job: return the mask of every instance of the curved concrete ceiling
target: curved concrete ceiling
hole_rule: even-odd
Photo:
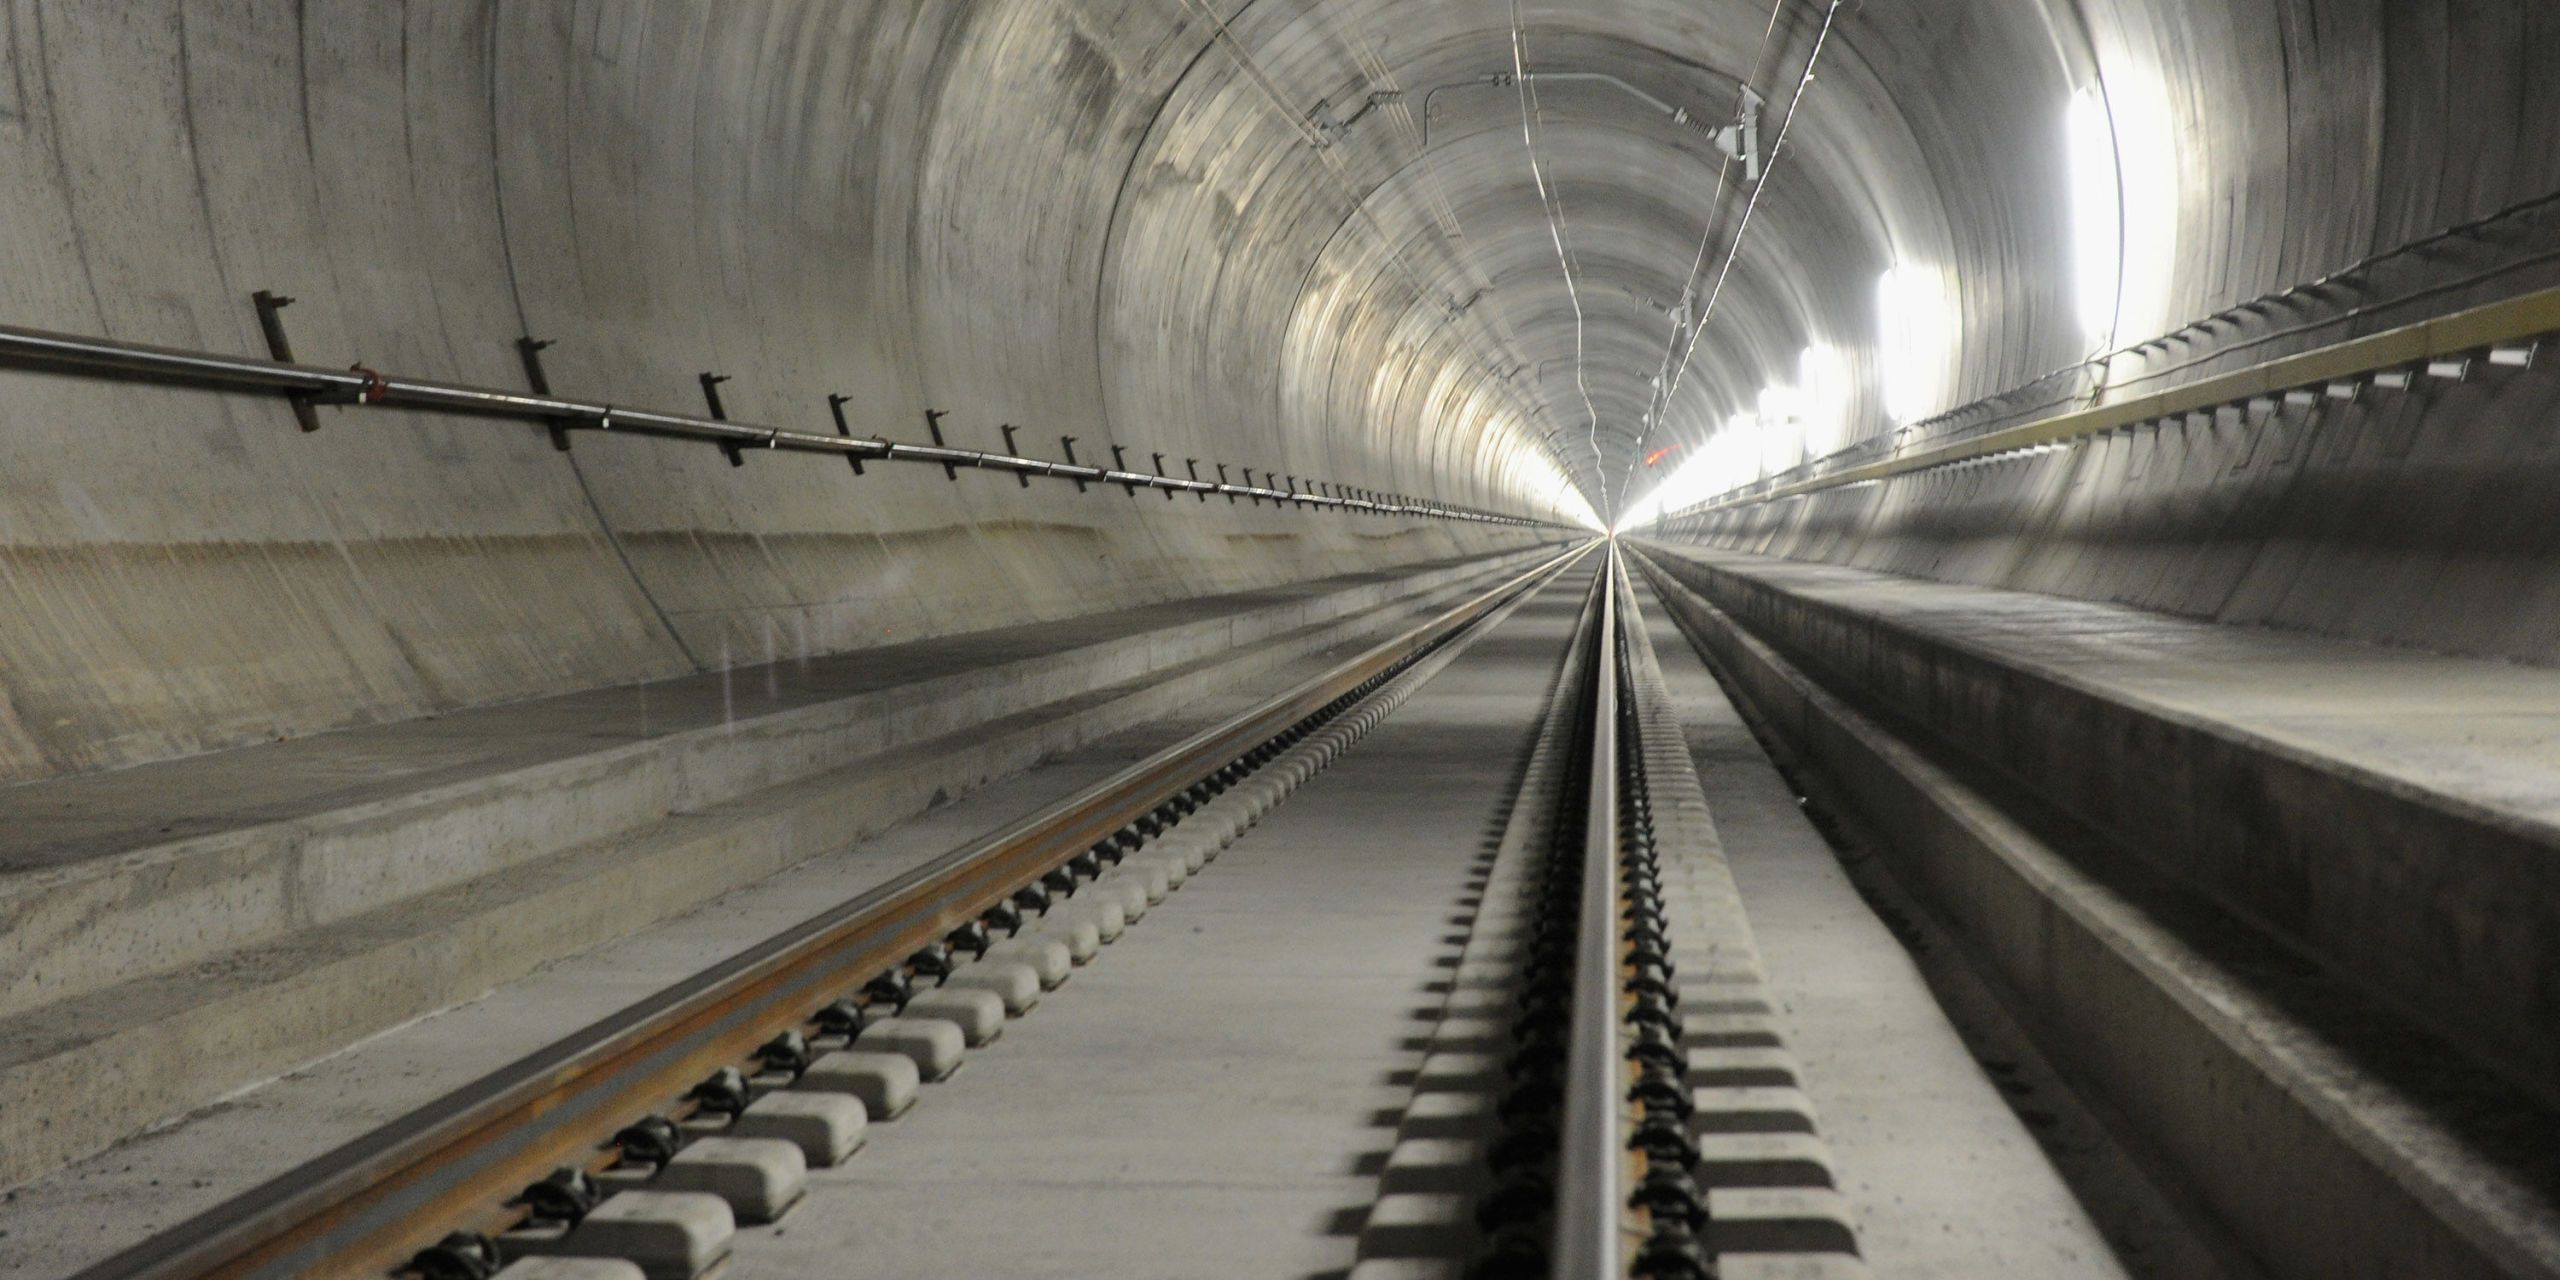
[[[1901,6],[1729,3],[1508,4],[1506,0],[1416,6],[1391,0],[1181,0],[1204,47],[1149,128],[1136,172],[1178,155],[1178,182],[1142,185],[1164,212],[1160,242],[1171,247],[1207,227],[1210,207],[1272,217],[1224,174],[1287,172],[1291,187],[1340,193],[1357,211],[1319,230],[1328,246],[1294,309],[1316,308],[1315,334],[1291,345],[1308,353],[1277,372],[1287,387],[1339,374],[1343,351],[1391,332],[1402,345],[1430,341],[1485,387],[1497,448],[1547,452],[1597,507],[1618,508],[1650,480],[1633,465],[1639,447],[1694,446],[1771,381],[1788,381],[1806,344],[1824,341],[1861,360],[1872,343],[1875,278],[1895,260],[1929,263],[1968,283],[1969,330],[2004,352],[1971,372],[1980,387],[2068,359],[2075,339],[2015,340],[2008,331],[2060,330],[2068,300],[2054,286],[2067,244],[2058,146],[2071,81],[2063,49],[2086,41],[2025,0],[1954,7],[1924,22]],[[1707,129],[1739,117],[1746,83],[1762,98],[1762,150],[1777,148],[1758,184],[1716,150]],[[1356,399],[1337,409],[1424,436],[1444,426],[1382,414]],[[1382,304],[1401,313],[1396,329],[1355,328],[1337,318]],[[1347,277],[1370,282],[1357,305],[1327,295],[1325,283]],[[1716,300],[1692,354],[1677,317],[1703,309]],[[1823,55],[1799,109],[1794,96],[1819,41]]]
[[[1840,350],[1855,384],[1849,437],[1886,429],[1877,394],[1876,278],[1899,262],[1950,282],[1943,404],[2008,387],[2086,354],[2072,287],[2064,107],[2083,85],[2153,111],[2174,144],[2160,322],[2204,313],[2559,185],[2553,7],[2535,0],[1853,0],[837,0],[246,4],[144,1],[17,8],[0,30],[6,320],[174,346],[260,351],[250,291],[288,292],[301,356],[494,386],[521,385],[518,336],[552,337],[551,382],[612,403],[692,410],[715,369],[739,418],[826,430],[825,397],[845,393],[852,430],[914,441],[938,408],[955,444],[992,449],[1006,424],[1047,457],[1062,436],[1175,473],[1224,465],[1564,521],[1623,507],[1662,475],[1643,455],[1696,450],[1819,342]],[[987,475],[853,478],[838,466],[703,466],[703,450],[633,440],[557,454],[536,434],[405,414],[302,437],[273,400],[12,377],[0,551],[0,774],[93,768],[267,736],[806,650],[833,650],[1486,550],[1510,535],[1218,503],[1134,501]],[[1757,184],[1725,174],[1710,135],[1749,85],[1764,98],[1763,143],[1786,139]],[[1674,317],[1716,299],[1688,358]]]
[[[1223,217],[1294,224],[1241,239],[1294,268],[1312,235],[1326,246],[1293,298],[1283,269],[1266,304],[1301,318],[1279,369],[1283,430],[1386,430],[1391,451],[1454,429],[1446,420],[1390,410],[1417,348],[1472,367],[1434,379],[1484,388],[1466,399],[1492,449],[1548,452],[1597,506],[1617,508],[1650,483],[1635,451],[1696,446],[1771,382],[1788,382],[1809,342],[1838,348],[1854,374],[1853,436],[1885,427],[1875,399],[1878,275],[1901,262],[1955,282],[1945,403],[2015,385],[2090,352],[2073,294],[2066,104],[2083,87],[2104,95],[2119,132],[2145,128],[2165,139],[2173,168],[2125,202],[2131,217],[2168,223],[2176,255],[2129,269],[2159,274],[2157,307],[2124,342],[2549,187],[2553,161],[2519,138],[2446,136],[2453,109],[2475,103],[2486,122],[2518,119],[2541,90],[2516,51],[2552,47],[2545,6],[2338,3],[2162,5],[2143,0],[1974,0],[1960,4],[1625,0],[1603,4],[1492,0],[1159,0],[1076,21],[1107,44],[1133,33],[1189,53],[1137,150],[1131,187],[1152,209],[1143,234],[1168,256],[1122,252],[1115,267],[1204,301],[1235,263],[1191,247]],[[1704,131],[1735,116],[1746,83],[1764,97],[1763,145],[1779,147],[1758,184],[1723,163]],[[1674,316],[1715,301],[1689,359]],[[1323,396],[1349,365],[1367,372],[1371,396]],[[1333,291],[1344,277],[1365,282],[1356,301]]]

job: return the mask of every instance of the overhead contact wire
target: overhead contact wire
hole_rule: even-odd
[[[1613,516],[1605,476],[1605,461],[1598,439],[1597,411],[1589,391],[1585,361],[1586,318],[1564,228],[1560,197],[1551,192],[1538,154],[1534,91],[1525,64],[1525,37],[1519,0],[1511,0],[1512,48],[1520,105],[1523,137],[1535,185],[1562,271],[1575,322],[1575,383],[1587,415],[1587,439],[1593,458],[1593,479],[1599,490],[1597,508],[1606,516]]]
[[[1673,357],[1680,351],[1681,319],[1696,320],[1691,308],[1704,267],[1712,251],[1713,236],[1728,183],[1732,157],[1728,155],[1719,160],[1715,189],[1693,261],[1679,296],[1682,314],[1669,326],[1657,373],[1649,394],[1648,412],[1642,425],[1647,437],[1668,405],[1662,393],[1670,381]],[[1750,83],[1765,58],[1788,0],[1774,0],[1760,45],[1738,86],[1734,116],[1739,121],[1754,93]]]
[[[1410,283],[1418,299],[1432,296],[1427,280],[1412,265],[1353,188],[1330,153],[1329,141],[1292,107],[1278,85],[1233,35],[1228,22],[1201,0],[1176,0],[1179,6],[1207,26],[1213,38],[1260,91],[1268,104],[1313,151],[1355,219],[1364,225],[1384,251],[1387,260]],[[1500,365],[1506,357],[1516,354],[1488,320],[1478,326],[1494,343],[1493,364]],[[1513,405],[1525,421],[1532,416],[1516,399]],[[1460,277],[1468,275],[1468,264],[1460,257],[1457,264]]]
[[[1814,77],[1821,56],[1844,0],[1830,0],[1801,76],[1771,143],[1768,159],[1737,224],[1735,235],[1704,306],[1693,319],[1687,345],[1660,402],[1666,407],[1675,395],[1742,249],[1760,199],[1776,175],[1789,131]],[[1627,478],[1631,481],[1633,468],[1651,434],[1652,423],[1644,424],[1637,448],[1628,455]]]

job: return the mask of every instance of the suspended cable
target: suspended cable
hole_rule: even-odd
[[[1679,297],[1679,309],[1668,328],[1664,349],[1650,392],[1643,428],[1646,434],[1666,407],[1661,395],[1671,379],[1671,363],[1678,352],[1683,322],[1694,319],[1693,307],[1701,274],[1711,252],[1715,227],[1728,183],[1733,156],[1727,155],[1719,160],[1716,183],[1693,262]],[[1738,119],[1750,106],[1754,93],[1750,83],[1765,58],[1788,0],[1774,0],[1760,45],[1737,86],[1735,114]]]
[[[1598,441],[1597,411],[1589,391],[1585,365],[1586,321],[1571,255],[1568,251],[1560,198],[1550,191],[1538,153],[1535,91],[1525,63],[1525,37],[1519,0],[1511,0],[1514,79],[1518,87],[1523,135],[1533,179],[1563,274],[1575,322],[1575,374],[1577,390],[1587,414],[1587,440],[1593,456],[1593,479],[1600,489],[1598,507],[1605,517],[1614,516],[1605,479],[1605,460]]]
[[[1681,382],[1743,246],[1760,198],[1775,176],[1792,123],[1815,76],[1816,67],[1844,0],[1830,0],[1804,69],[1771,144],[1760,182],[1755,186],[1739,220],[1733,240],[1704,306],[1694,318],[1681,358],[1659,403],[1666,411]],[[1654,423],[1644,423],[1636,450],[1631,452],[1625,480],[1631,484],[1635,458],[1649,440]]]
[[[1203,0],[1171,0],[1176,6],[1206,27],[1212,39],[1260,92],[1268,106],[1306,143],[1349,210],[1352,219],[1369,232],[1383,252],[1387,263],[1407,280],[1418,300],[1433,296],[1426,278],[1412,263],[1353,186],[1325,135],[1292,106],[1288,96],[1231,31],[1230,23]],[[1505,332],[1489,319],[1479,319],[1470,329],[1490,340],[1493,350],[1486,368],[1503,367],[1516,352],[1517,335]],[[1537,416],[1517,393],[1509,397],[1523,427]],[[1462,252],[1451,246],[1448,251],[1460,277],[1471,275],[1471,266]],[[1460,330],[1460,345],[1476,347],[1477,343]],[[1451,319],[1454,328],[1460,317],[1453,312]]]

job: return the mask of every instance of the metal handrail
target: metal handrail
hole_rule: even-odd
[[[343,369],[0,324],[0,365],[47,373],[139,380],[203,390],[280,393],[303,401],[348,407],[405,409],[530,421],[558,432],[595,431],[712,443],[730,452],[734,462],[747,449],[825,455],[860,462],[878,460],[978,468],[1087,483],[1253,499],[1306,506],[1527,527],[1561,527],[1551,522],[1432,502],[1344,497],[1305,490],[1187,479],[990,452],[808,431],[445,381],[385,374],[362,366]]]
[[[1624,941],[1618,922],[1620,894],[1617,801],[1618,577],[1622,571],[1617,547],[1612,542],[1601,567],[1590,677],[1592,722],[1584,844],[1563,1113],[1558,1157],[1555,1241],[1550,1256],[1554,1280],[1598,1280],[1625,1275],[1626,1139],[1621,1099],[1627,1088],[1621,1000]]]

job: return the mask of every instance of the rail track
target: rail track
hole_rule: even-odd
[[[1771,1027],[1758,956],[1707,814],[1702,791],[1614,547],[1594,582],[1524,785],[1514,841],[1519,865],[1493,878],[1510,889],[1476,925],[1487,946],[1469,951],[1475,978],[1500,1014],[1491,1107],[1497,1122],[1481,1141],[1490,1187],[1476,1208],[1470,1266],[1439,1273],[1491,1280],[1609,1277],[1667,1280],[1766,1275],[1836,1278],[1864,1275],[1849,1211],[1830,1182],[1828,1156],[1796,1085],[1801,1074]],[[1444,1074],[1481,1055],[1462,1039],[1445,1057]],[[1416,1274],[1382,1266],[1375,1275]]]
[[[1845,1216],[1788,1208],[1795,1231],[1715,1221],[1716,1198],[1734,1168],[1767,1166],[1763,1141],[1733,1158],[1731,1126],[1701,1125],[1716,1064],[1693,1070],[1692,1048],[1731,1040],[1683,1026],[1682,991],[1713,982],[1717,1001],[1689,1008],[1712,1021],[1749,1007],[1750,945],[1717,924],[1732,895],[1718,863],[1679,850],[1705,812],[1640,630],[1621,623],[1633,600],[1615,549],[1581,549],[1546,562],[1333,669],[1001,831],[931,862],[81,1273],[81,1280],[309,1276],[482,1280],[495,1275],[693,1280],[722,1270],[741,1226],[779,1218],[798,1199],[806,1168],[850,1158],[870,1120],[893,1116],[986,1040],[1384,717],[1495,620],[1576,563],[1598,562],[1520,799],[1527,832],[1514,894],[1488,911],[1483,983],[1500,1012],[1499,1057],[1466,1228],[1435,1240],[1434,1275],[1708,1277],[1726,1247],[1854,1259]]]

